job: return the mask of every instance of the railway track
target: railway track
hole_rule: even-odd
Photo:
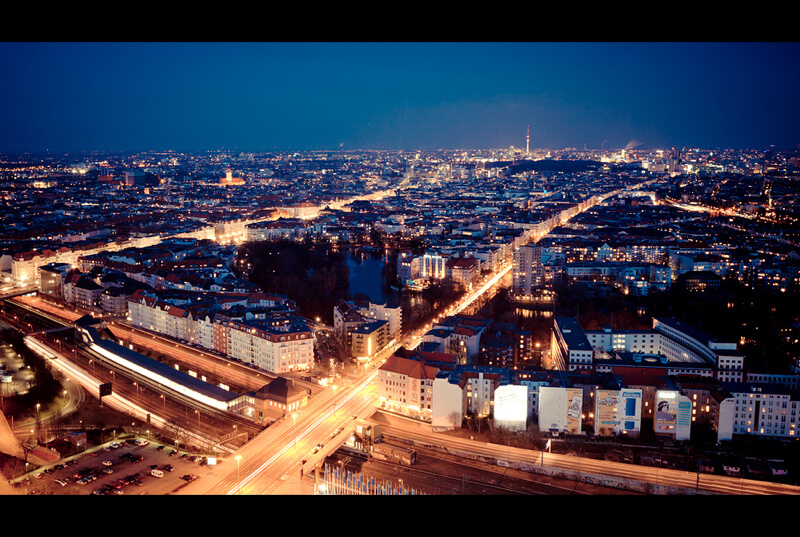
[[[143,407],[153,414],[161,416],[169,423],[175,424],[175,429],[191,429],[222,438],[245,435],[250,439],[264,429],[248,419],[235,414],[220,411],[159,383],[154,382],[146,376],[115,363],[75,339],[73,323],[8,298],[3,304],[2,315],[6,322],[24,333],[33,334],[42,343],[49,346],[96,378],[100,382],[111,382],[114,391]]]
[[[588,493],[577,488],[575,482],[565,482],[528,475],[521,475],[510,469],[485,467],[471,463],[466,463],[433,451],[417,450],[417,463],[410,465],[403,465],[393,462],[368,458],[366,454],[357,454],[351,451],[339,450],[327,459],[328,464],[340,465],[354,472],[360,472],[366,477],[374,477],[376,481],[389,481],[395,484],[400,484],[408,490],[414,489],[419,493],[433,495],[490,495],[494,496],[513,495],[584,495]]]

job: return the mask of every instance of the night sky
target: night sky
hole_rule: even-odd
[[[452,149],[525,148],[526,129],[530,126],[531,148],[704,148],[797,149],[800,142],[800,44],[796,43],[258,43],[47,43],[0,43],[0,152],[43,152],[175,150],[179,151],[236,150],[240,151],[370,149]]]

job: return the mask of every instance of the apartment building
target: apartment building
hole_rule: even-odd
[[[459,369],[460,377],[460,385],[465,392],[466,402],[466,409],[468,413],[483,417],[493,414],[495,401],[495,392],[499,387],[510,383],[510,378],[507,369],[479,366],[468,366]]]
[[[435,367],[427,366],[418,361],[393,355],[386,360],[379,369],[378,380],[378,392],[382,408],[425,419],[430,419],[431,414],[433,391],[433,383],[438,371]]]
[[[275,374],[308,370],[313,367],[314,353],[314,341],[313,334],[306,323],[295,322],[276,326],[271,323],[259,320],[230,320],[223,323],[227,329],[227,355]]]
[[[445,265],[446,277],[450,279],[460,286],[465,289],[470,289],[475,282],[477,281],[481,271],[481,264],[479,260],[474,257],[469,257],[463,258],[457,257],[453,257],[448,259]]]
[[[128,300],[129,321],[133,325],[197,345],[277,374],[293,371],[307,370],[313,367],[314,351],[314,341],[313,334],[307,324],[299,318],[293,316],[265,319],[259,319],[246,315],[235,317],[218,311],[211,313],[206,311],[207,305],[180,307],[138,290]]]
[[[389,343],[388,321],[382,320],[374,320],[368,321],[352,330],[351,356],[360,361],[364,361],[368,360]]]
[[[743,370],[743,358],[735,343],[719,341],[692,326],[672,318],[654,318],[652,330],[583,330],[574,318],[555,318],[551,341],[551,349],[553,358],[558,367],[565,370],[588,369],[608,366],[607,358],[615,353],[630,352],[641,361],[655,359],[670,364],[673,374],[696,371],[708,365],[720,381],[733,382],[742,380]]]
[[[800,427],[800,402],[795,395],[784,387],[776,384],[767,384],[736,382],[722,384],[731,395],[733,405],[732,430],[733,435],[751,435],[762,437],[790,439],[798,436],[798,427]]]
[[[401,306],[392,307],[385,304],[376,304],[371,302],[365,305],[357,302],[352,303],[363,317],[368,320],[381,320],[387,322],[387,334],[389,339],[397,338],[401,333],[402,329],[402,319],[403,311]]]
[[[582,369],[591,369],[594,354],[592,346],[575,318],[558,317],[554,319],[554,324],[551,336],[551,343],[550,348],[552,360],[557,369],[564,371],[572,371]]]
[[[525,245],[517,249],[513,254],[512,283],[512,290],[514,295],[521,296],[525,296],[529,295],[536,289],[541,288],[544,284],[544,269],[542,261],[543,248],[539,246]]]
[[[366,320],[352,302],[343,300],[333,308],[334,332],[336,337],[346,348],[348,354],[352,352],[352,334],[354,329],[366,323]]]

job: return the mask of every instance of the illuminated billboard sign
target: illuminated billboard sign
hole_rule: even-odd
[[[636,437],[640,433],[641,419],[642,393],[641,389],[624,389],[620,391],[620,403],[618,406],[618,415],[620,423],[618,433],[635,435]]]
[[[567,393],[566,428],[566,432],[570,434],[580,434],[581,432],[583,405],[583,390],[578,388],[568,388]]]
[[[538,423],[539,429],[543,432],[561,432],[566,430],[567,410],[567,389],[562,387],[557,387],[539,386],[538,417]]]
[[[595,397],[595,411],[594,426],[595,434],[602,436],[607,436],[614,435],[619,424],[617,409],[619,401],[619,391],[615,390],[597,390]]]
[[[499,386],[495,391],[494,396],[494,419],[495,425],[506,427],[511,430],[525,430],[527,426],[528,406],[527,402],[528,398],[528,390],[526,386],[518,385]]]
[[[656,391],[656,411],[654,421],[654,432],[659,435],[665,435],[670,436],[678,440],[688,440],[690,436],[691,418],[691,401],[686,397],[675,391],[663,391]]]

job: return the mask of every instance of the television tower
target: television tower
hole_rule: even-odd
[[[529,155],[529,144],[530,138],[529,129],[529,125],[527,129],[526,140],[526,155]]]

